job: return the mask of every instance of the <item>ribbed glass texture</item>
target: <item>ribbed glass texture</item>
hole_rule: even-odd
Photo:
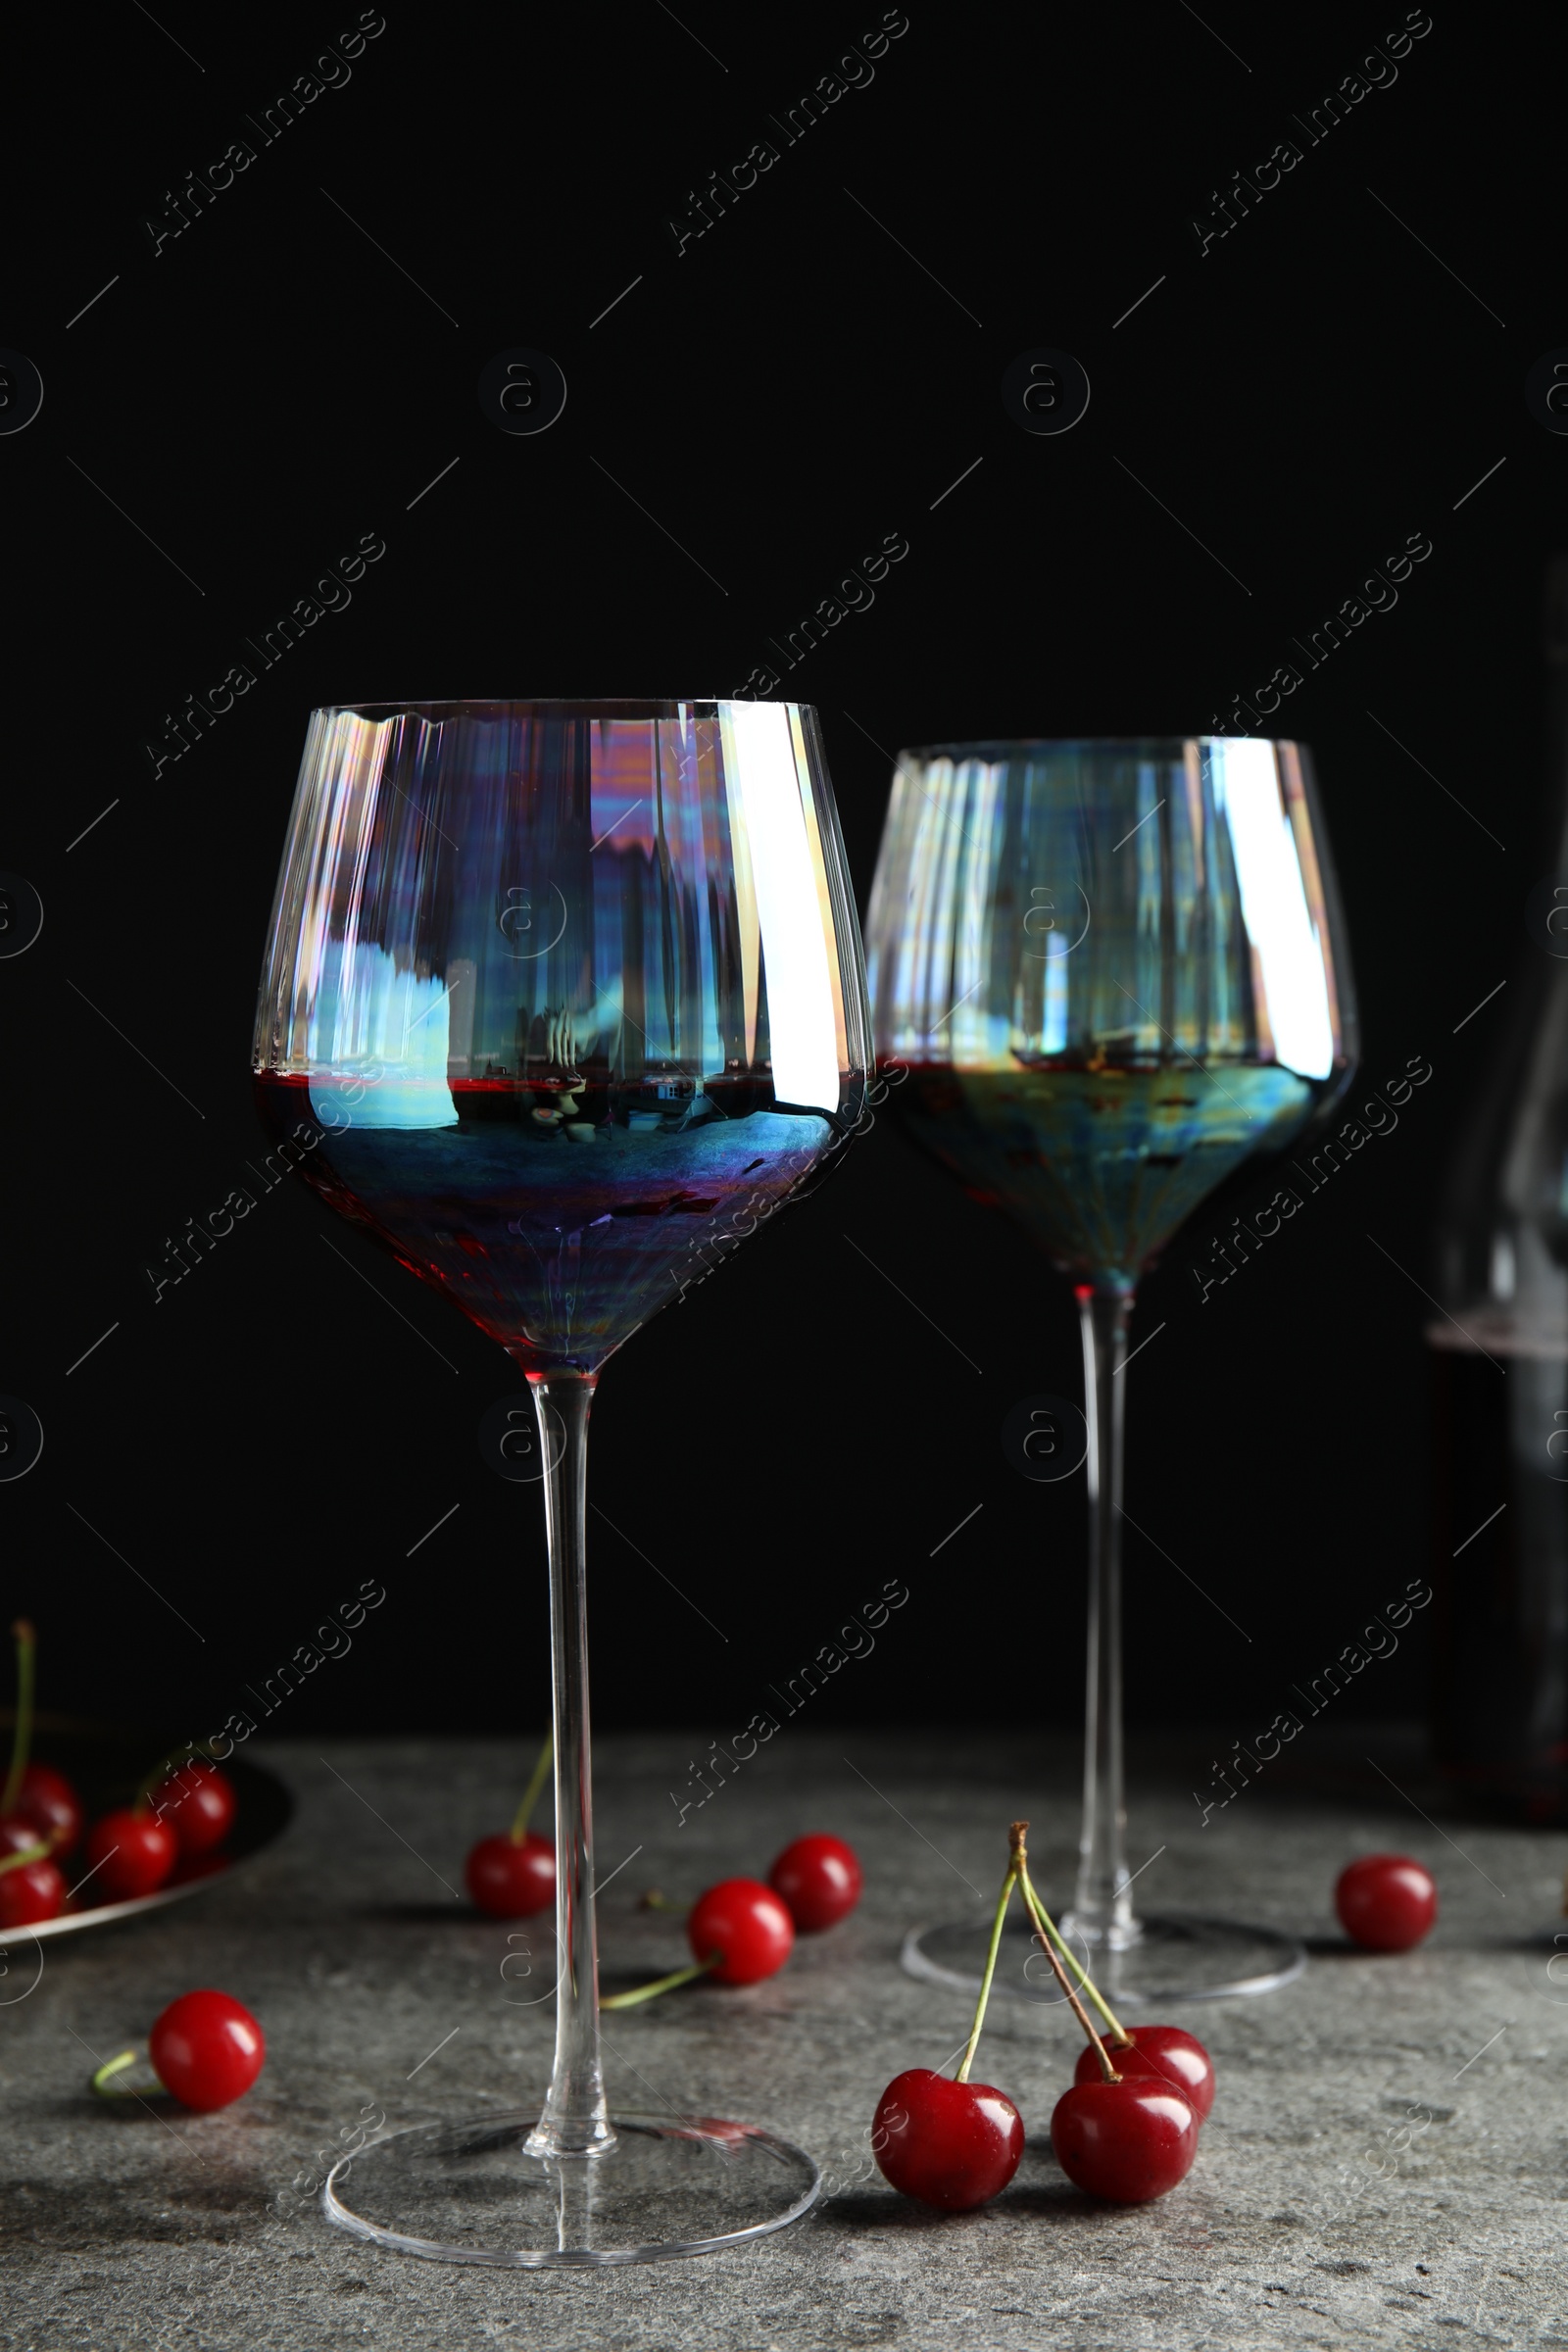
[[[587,1372],[777,1206],[859,1113],[870,1054],[856,919],[814,713],[803,705],[708,702],[491,702],[327,708],[312,717],[265,958],[253,1059],[265,1116],[331,1205],[374,1229],[414,1272],[442,1288],[530,1372]]]
[[[900,1105],[910,1124],[975,1193],[1011,1212],[1073,1277],[1125,1293],[1194,1207],[1245,1158],[1284,1147],[1347,1080],[1355,1056],[1354,999],[1307,756],[1297,744],[1246,738],[957,745],[901,757],[870,906],[867,949],[878,1053],[911,1069]]]

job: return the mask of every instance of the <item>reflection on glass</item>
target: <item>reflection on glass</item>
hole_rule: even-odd
[[[1005,1211],[1072,1282],[1080,1304],[1090,1440],[1091,1608],[1084,1834],[1073,1927],[1092,1945],[1116,1953],[1151,1941],[1133,1907],[1124,1853],[1119,1641],[1120,1374],[1135,1285],[1189,1215],[1243,1163],[1282,1151],[1348,1081],[1356,1049],[1348,957],[1306,756],[1292,743],[1201,739],[950,746],[901,758],[872,896],[867,944],[877,1052],[909,1070],[898,1099],[905,1122],[978,1200]],[[1211,1944],[1190,1955],[1189,1977],[1226,1965]],[[1242,1972],[1277,1982],[1277,1964]]]
[[[585,1446],[589,1404],[602,1364],[645,1319],[686,1292],[784,1202],[858,1120],[868,1068],[867,1020],[858,937],[815,718],[806,706],[688,702],[476,702],[332,708],[313,716],[273,909],[258,1009],[254,1083],[274,1154],[501,1344],[528,1375],[540,1423],[551,1565],[560,1954],[556,2069],[544,2110],[488,2169],[480,2238],[455,2258],[509,2262],[643,2259],[780,2226],[810,2202],[814,2169],[784,2143],[742,2130],[722,2198],[708,2197],[715,2133],[705,2125],[696,2157],[668,2132],[617,2132],[607,2111],[598,2038],[584,1578]],[[333,2218],[415,2252],[453,2252],[440,2235],[462,2133],[449,2144],[355,2162],[356,2214],[329,2200]],[[556,2187],[587,2160],[605,2168],[562,2203]],[[572,2216],[592,2217],[592,2247],[558,2244]]]

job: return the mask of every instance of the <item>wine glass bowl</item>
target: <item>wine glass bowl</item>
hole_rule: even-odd
[[[1357,1032],[1347,944],[1308,756],[1298,744],[1224,737],[955,744],[900,756],[867,919],[867,954],[877,1055],[908,1071],[896,1099],[899,1119],[977,1200],[1005,1213],[1074,1285],[1085,1361],[1091,1560],[1084,1831],[1069,1931],[1099,1954],[1129,2003],[1141,1998],[1138,1972],[1116,1959],[1141,1947],[1150,1998],[1261,1988],[1300,1965],[1269,1933],[1191,1921],[1158,1935],[1134,1913],[1125,1857],[1121,1708],[1119,1519],[1126,1333],[1137,1283],[1187,1219],[1240,1169],[1283,1153],[1349,1084]],[[948,1983],[978,1981],[968,1928],[956,1925],[911,1936],[906,1965]],[[1024,1994],[1027,1938],[1020,1935],[1007,1971]]]
[[[323,2203],[334,2224],[406,2254],[512,2267],[642,2261],[742,2241],[797,2219],[817,2193],[812,2160],[766,2131],[709,2118],[610,2116],[599,2042],[585,1588],[586,1433],[595,1382],[612,1351],[781,1207],[859,1121],[870,1058],[860,944],[815,714],[806,706],[729,701],[493,701],[342,706],[313,713],[277,887],[258,1004],[253,1072],[271,1155],[502,1345],[526,1373],[539,1421],[549,1552],[555,1743],[558,1976],[555,2069],[540,2113],[420,2128],[372,2144],[334,2170]]]
[[[1243,740],[961,745],[901,757],[866,925],[877,1054],[909,1067],[900,1108],[909,1127],[968,1187],[1007,1212],[1073,1281],[1129,1292],[1191,1212],[1245,1160],[1284,1149],[1353,1069],[1353,1016],[1340,921],[1307,760],[1298,746]]]
[[[704,1248],[726,1247],[774,1209],[859,1114],[867,1058],[854,919],[814,713],[797,705],[619,703],[442,704],[326,710],[312,717],[257,1014],[256,1089],[265,1121],[323,1200],[381,1239],[413,1273],[446,1293],[530,1374],[595,1373],[624,1338],[702,1271]]]

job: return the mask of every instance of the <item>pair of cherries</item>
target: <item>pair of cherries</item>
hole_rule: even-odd
[[[889,2083],[874,2112],[872,2144],[882,2174],[902,2192],[943,2210],[969,2210],[988,2201],[1010,2181],[1025,2148],[1025,2127],[1015,2102],[995,2086],[970,2082],[969,2073],[983,2027],[1005,1913],[1013,1891],[1021,1891],[1041,1944],[1086,2036],[1072,2085],[1056,2102],[1051,2125],[1052,2147],[1064,2173],[1084,2191],[1112,2203],[1143,2203],[1165,2193],[1184,2178],[1196,2157],[1200,2128],[1213,2104],[1215,2071],[1197,2037],[1176,2027],[1123,2028],[1076,1962],[1043,1908],[1028,1873],[1024,1822],[1010,1830],[1009,1862],[993,1926],[990,1952],[972,2028],[956,2080],[923,2068],[905,2071]],[[1109,2030],[1102,2041],[1066,1974],[1065,1958]]]
[[[632,1990],[607,1997],[600,2005],[608,2010],[631,2007],[704,1976],[729,1985],[750,1985],[776,1975],[790,1956],[798,1934],[819,1934],[840,1923],[858,1902],[864,1876],[854,1850],[841,1838],[817,1832],[794,1839],[773,1861],[766,1884],[749,1877],[728,1878],[705,1889],[687,1913],[686,1928],[694,1964]],[[677,1908],[656,1893],[643,1897],[645,1908]]]
[[[797,1934],[822,1933],[836,1925],[859,1902],[864,1877],[856,1853],[843,1839],[820,1832],[796,1838],[774,1859],[766,1884],[743,1876],[719,1882],[702,1893],[688,1915],[687,1933],[695,1957],[717,1982],[740,1985],[760,1982],[777,1973],[789,1957]]]

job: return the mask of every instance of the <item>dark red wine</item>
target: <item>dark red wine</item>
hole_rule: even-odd
[[[1112,1273],[1131,1284],[1192,1211],[1246,1160],[1286,1144],[1305,1121],[1319,1088],[1276,1064],[1226,1063],[1218,1073],[1190,1059],[1174,1066],[1090,1068],[1061,1060],[999,1071],[916,1064],[898,1100],[900,1120],[982,1203],[1003,1208],[1076,1280]]]
[[[798,1188],[832,1141],[832,1124],[823,1114],[774,1107],[770,1085],[751,1078],[621,1085],[523,1085],[510,1078],[437,1080],[312,1078],[256,1073],[258,1106],[276,1144],[272,1164],[290,1163],[338,1213],[371,1231],[411,1272],[441,1290],[529,1371],[593,1371],[652,1313],[685,1294]]]

